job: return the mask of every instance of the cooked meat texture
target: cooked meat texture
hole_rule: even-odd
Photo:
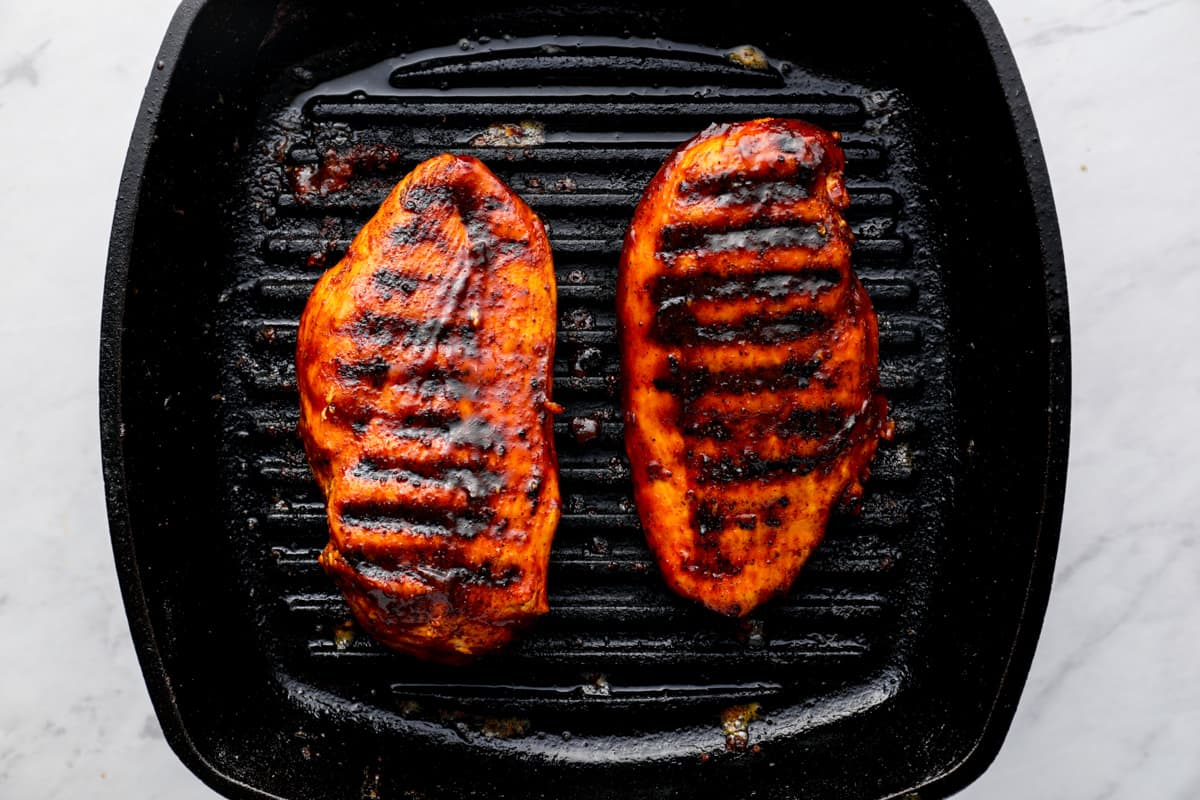
[[[327,499],[330,539],[319,560],[341,589],[356,619],[375,639],[396,650],[436,661],[459,663],[509,642],[518,627],[547,611],[546,580],[549,553],[560,510],[550,399],[556,315],[553,265],[544,228],[532,211],[477,159],[443,155],[420,164],[402,180],[354,240],[342,261],[323,275],[309,299],[300,325],[297,354],[302,436],[311,467]]]
[[[853,235],[840,213],[849,202],[843,178],[844,158],[835,135],[797,120],[764,119],[711,127],[672,153],[647,188],[628,231],[619,274],[618,297],[627,445],[640,518],[664,578],[675,591],[724,615],[742,616],[789,587],[823,535],[833,506],[857,504],[880,438],[891,436],[886,403],[878,384],[876,319],[869,298],[849,265]]]

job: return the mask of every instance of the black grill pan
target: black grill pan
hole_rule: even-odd
[[[999,748],[1016,706],[1045,610],[1060,523],[1068,436],[1068,321],[1061,247],[1040,146],[1016,69],[996,20],[981,1],[766,3],[709,13],[669,0],[640,5],[386,2],[262,3],[185,1],[168,32],[133,135],[113,227],[106,284],[100,371],[103,454],[114,553],[144,674],[170,745],[203,780],[232,798],[739,797],[869,798],[946,796],[980,775]],[[298,444],[293,355],[297,319],[310,289],[391,188],[415,163],[445,150],[481,157],[547,221],[558,272],[560,315],[554,396],[567,408],[556,426],[565,508],[552,555],[549,615],[505,653],[459,669],[429,665],[386,652],[356,630],[340,597],[315,562],[326,535],[323,506]],[[880,314],[882,379],[897,426],[896,441],[881,448],[860,517],[840,516],[790,594],[741,622],[727,621],[674,597],[657,575],[637,522],[622,444],[614,318],[615,274],[623,235],[640,193],[666,154],[710,122],[792,116],[843,132],[856,243],[853,261]]]

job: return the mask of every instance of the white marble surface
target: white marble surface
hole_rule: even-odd
[[[1065,242],[1073,319],[1074,401],[1069,487],[1056,581],[1043,636],[1014,725],[994,766],[960,797],[971,799],[1195,800],[1200,797],[1200,546],[1199,427],[1188,422],[1200,402],[1200,136],[1200,6],[1198,0],[997,0],[996,7],[1013,44],[1043,137]],[[0,483],[6,519],[0,574],[0,798],[214,798],[172,755],[151,712],[120,603],[107,534],[98,453],[96,372],[101,289],[115,189],[146,78],[173,9],[173,0],[36,3],[0,0],[0,236],[8,260],[0,303],[0,423],[3,427]]]

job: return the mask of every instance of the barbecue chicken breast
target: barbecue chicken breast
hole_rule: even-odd
[[[853,235],[840,213],[849,202],[843,177],[844,159],[836,135],[795,120],[764,119],[711,127],[673,152],[647,187],[628,230],[619,273],[618,304],[627,446],[640,519],[665,580],[676,592],[726,616],[742,616],[787,589],[822,538],[833,506],[858,502],[880,437],[890,435],[886,402],[878,387],[876,318],[865,290],[850,268]]]
[[[560,510],[550,397],[556,321],[555,277],[547,237],[536,215],[477,159],[444,155],[423,162],[399,183],[354,240],[342,261],[323,275],[311,295],[300,324],[296,361],[301,410],[300,430],[310,465],[326,497],[330,539],[319,560],[341,589],[357,621],[375,639],[395,650],[442,662],[459,663],[507,643],[518,627],[547,611],[546,580],[549,553]]]

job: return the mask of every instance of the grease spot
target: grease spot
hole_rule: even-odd
[[[748,703],[750,704],[732,706],[724,710],[721,715],[723,732],[725,737],[725,751],[745,751],[749,743],[749,734],[751,722],[758,717],[759,703]]]
[[[769,68],[769,62],[765,53],[760,49],[751,45],[743,45],[733,49],[727,53],[727,58],[732,62],[749,69],[758,70],[765,70]]]
[[[545,144],[545,132],[544,127],[541,123],[533,121],[522,121],[518,123],[494,123],[490,125],[482,132],[471,138],[469,144],[473,147],[512,147],[516,148],[540,145]]]

